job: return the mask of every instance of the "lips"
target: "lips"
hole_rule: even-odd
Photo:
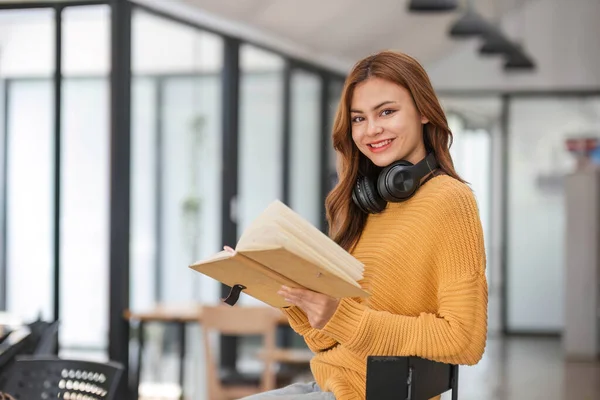
[[[386,139],[371,143],[367,145],[372,152],[379,152],[384,150],[388,148],[391,144],[393,140],[394,139]]]

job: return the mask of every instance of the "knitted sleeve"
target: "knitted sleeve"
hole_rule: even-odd
[[[316,353],[326,350],[336,345],[339,342],[319,330],[312,328],[304,311],[295,306],[281,309],[287,315],[289,323],[293,330],[303,337],[310,350]]]
[[[475,199],[469,188],[461,184],[460,189],[444,196],[439,207],[439,224],[435,231],[439,234],[437,251],[435,258],[439,276],[438,309],[436,313],[422,313],[417,316],[407,316],[371,309],[365,304],[346,298],[341,301],[334,315],[321,331],[362,357],[373,355],[417,356],[451,364],[475,365],[481,358],[485,347],[487,329],[487,282],[485,276],[485,255],[482,230]]]

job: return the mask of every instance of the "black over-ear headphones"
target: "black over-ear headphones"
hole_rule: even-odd
[[[360,175],[353,189],[352,198],[354,202],[363,212],[375,214],[384,210],[386,206],[387,202],[402,202],[412,197],[420,186],[422,179],[438,167],[438,163],[433,152],[431,152],[422,160],[415,165],[405,160],[400,160],[393,163],[383,169],[375,180],[363,175]]]

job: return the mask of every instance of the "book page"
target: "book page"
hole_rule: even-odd
[[[221,251],[205,259],[201,260],[195,262],[194,265],[199,265],[206,264],[214,262],[232,257],[233,255],[231,252],[224,250]]]
[[[326,235],[284,204],[277,200],[270,204],[265,211],[258,216],[243,234],[238,244],[239,250],[258,250],[262,247],[284,247],[302,252],[301,256],[323,265],[342,278],[357,281],[363,278],[364,265]]]
[[[297,287],[301,287],[337,298],[350,297],[368,297],[369,293],[362,289],[359,284],[351,280],[341,279],[335,274],[317,264],[303,258],[296,253],[285,248],[262,251],[261,250],[249,251],[243,251],[242,254],[297,283]]]
[[[324,257],[314,249],[299,240],[282,227],[272,223],[269,225],[263,225],[252,230],[252,234],[248,235],[241,244],[239,251],[244,254],[254,251],[263,251],[274,250],[284,248],[315,265],[320,266],[330,273],[334,274],[338,277],[360,288],[360,286],[355,279]],[[267,246],[263,243],[269,243]]]

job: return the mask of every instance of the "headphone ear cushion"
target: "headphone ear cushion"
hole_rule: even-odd
[[[353,190],[352,197],[355,203],[363,212],[372,214],[381,212],[386,208],[386,201],[379,195],[373,182],[365,176],[359,176],[359,177]]]
[[[413,164],[409,162],[401,160],[390,165],[382,170],[377,181],[377,190],[381,197],[388,202],[396,202],[403,201],[411,197],[416,191],[419,185],[420,181],[414,174]]]

